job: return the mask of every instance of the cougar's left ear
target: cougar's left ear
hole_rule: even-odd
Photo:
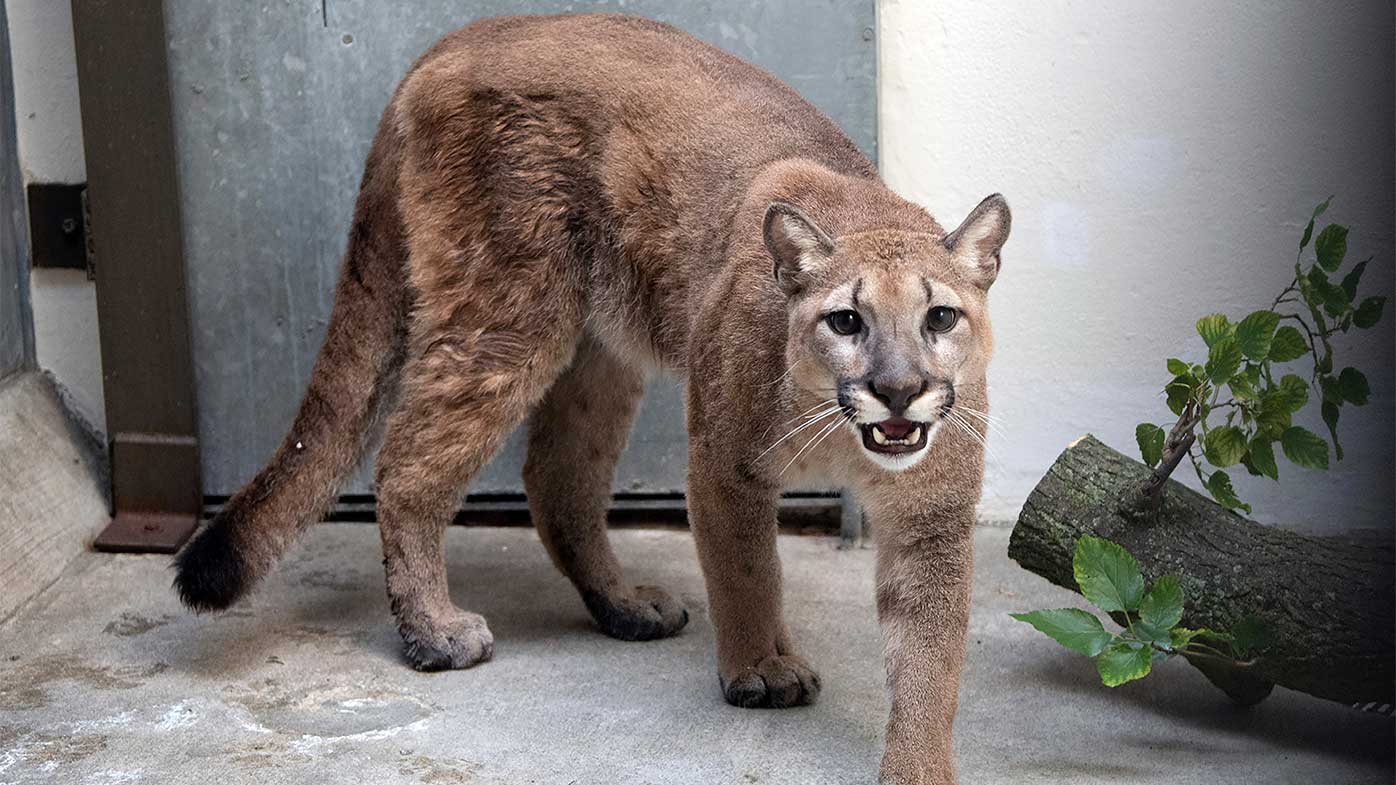
[[[993,194],[983,200],[958,227],[944,239],[945,246],[971,279],[983,289],[988,289],[995,280],[1000,269],[1000,251],[1008,237],[1011,224],[1011,215],[1006,201],[1000,194]]]
[[[802,290],[809,273],[822,266],[831,257],[834,247],[833,241],[807,215],[791,204],[777,201],[771,203],[765,213],[763,225],[764,242],[774,262],[774,275],[778,284],[788,297]]]

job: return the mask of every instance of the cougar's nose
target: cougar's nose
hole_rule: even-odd
[[[888,407],[894,417],[903,415],[912,402],[927,389],[928,383],[922,378],[883,378],[869,380],[868,389],[874,397]]]

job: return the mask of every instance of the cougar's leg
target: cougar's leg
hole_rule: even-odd
[[[449,597],[442,545],[442,536],[472,476],[484,465],[570,360],[576,338],[551,325],[539,330],[472,310],[477,328],[464,331],[475,338],[439,337],[404,369],[401,401],[388,422],[384,443],[378,457],[376,489],[389,599],[412,664],[419,669],[463,668],[490,657],[493,640],[482,618],[454,607]]]
[[[742,707],[786,707],[814,703],[820,688],[819,676],[794,651],[783,617],[781,568],[777,551],[778,480],[758,462],[759,443],[748,438],[768,424],[769,412],[760,390],[745,387],[738,381],[720,387],[704,381],[720,377],[724,364],[734,359],[722,357],[722,345],[711,338],[694,343],[687,400],[689,444],[688,502],[690,524],[704,576],[715,633],[720,684],[727,702]]]
[[[615,465],[624,447],[643,386],[643,376],[598,343],[585,340],[568,370],[555,382],[532,417],[524,479],[534,523],[554,563],[574,583],[587,608],[604,633],[623,640],[649,640],[673,635],[686,624],[689,614],[669,593],[657,587],[627,585],[606,533],[606,517]]]
[[[410,659],[418,669],[466,667],[491,656],[492,638],[482,618],[457,608],[449,597],[442,545],[443,531],[470,480],[570,363],[582,333],[585,266],[576,256],[577,241],[567,157],[571,154],[542,108],[523,99],[476,90],[468,60],[449,54],[423,61],[404,82],[398,94],[405,157],[398,182],[408,248],[408,280],[413,303],[399,405],[390,416],[377,467],[377,494],[389,598]]]
[[[689,516],[708,593],[711,616],[716,634],[719,677],[725,700],[736,706],[780,708],[814,703],[820,688],[819,677],[803,659],[795,654],[783,619],[781,569],[776,549],[778,489],[742,478],[737,469],[706,454],[701,439],[690,435]]]

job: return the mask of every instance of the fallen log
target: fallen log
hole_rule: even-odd
[[[1136,557],[1148,582],[1168,573],[1178,577],[1187,600],[1182,626],[1225,630],[1250,614],[1264,621],[1271,641],[1248,666],[1229,667],[1196,658],[1190,661],[1238,702],[1249,704],[1264,698],[1274,684],[1370,710],[1392,713],[1396,648],[1396,609],[1393,605],[1396,550],[1389,536],[1309,537],[1245,519],[1171,479],[1155,511],[1139,491],[1153,473],[1145,466],[1087,435],[1067,447],[1028,498],[1011,536],[1008,555],[1022,566],[1056,584],[1076,591],[1071,563],[1077,539],[1087,534],[1119,543]]]

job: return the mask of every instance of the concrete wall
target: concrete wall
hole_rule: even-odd
[[[23,183],[78,183],[86,180],[70,3],[65,0],[5,0],[13,62],[15,122]],[[36,361],[63,387],[65,400],[78,415],[103,431],[104,419],[99,346],[96,322],[95,288],[82,271],[43,269],[32,271],[31,286]]]
[[[1056,454],[1069,440],[1089,430],[1120,449],[1132,450],[1135,423],[1168,419],[1157,389],[1165,382],[1164,357],[1201,355],[1191,325],[1198,316],[1218,310],[1236,317],[1266,304],[1286,282],[1298,234],[1312,204],[1335,193],[1331,218],[1351,225],[1350,256],[1375,255],[1365,287],[1390,293],[1393,287],[1393,11],[1389,0],[1356,0],[1325,5],[1321,14],[1298,0],[1103,4],[998,0],[882,0],[879,6],[881,153],[887,182],[952,224],[990,190],[1006,193],[1017,217],[993,300],[998,350],[992,372],[994,407],[1007,432],[994,438],[984,507],[990,515],[1011,516]],[[1366,409],[1346,410],[1342,430],[1348,458],[1327,474],[1282,466],[1283,486],[1241,478],[1239,488],[1261,517],[1319,529],[1393,525],[1393,312],[1377,331],[1338,343],[1339,362],[1367,370],[1374,399]],[[21,154],[27,177],[64,181],[84,178],[68,3],[58,0],[8,0]],[[100,371],[90,284],[65,273],[34,280],[38,361],[71,390],[83,415],[101,423]]]
[[[1165,357],[1206,359],[1193,321],[1217,310],[1237,318],[1269,304],[1290,279],[1299,235],[1313,205],[1335,193],[1328,217],[1351,226],[1349,258],[1375,257],[1364,280],[1365,292],[1391,294],[1393,247],[1393,7],[1390,0],[1361,0],[1315,5],[1294,0],[1145,3],[1016,2],[1012,0],[883,0],[880,6],[882,167],[887,183],[953,225],[989,191],[1003,191],[1015,212],[1013,231],[992,296],[997,353],[991,372],[993,408],[1007,433],[994,438],[984,507],[992,514],[1011,515],[1066,442],[1087,431],[1132,454],[1135,424],[1171,417],[1158,392],[1166,380]],[[1327,473],[1293,468],[1281,461],[1282,486],[1269,481],[1237,483],[1259,518],[1326,530],[1350,525],[1393,526],[1393,310],[1391,306],[1379,329],[1337,342],[1337,363],[1365,369],[1374,392],[1366,409],[1345,408],[1340,431],[1347,459]]]

